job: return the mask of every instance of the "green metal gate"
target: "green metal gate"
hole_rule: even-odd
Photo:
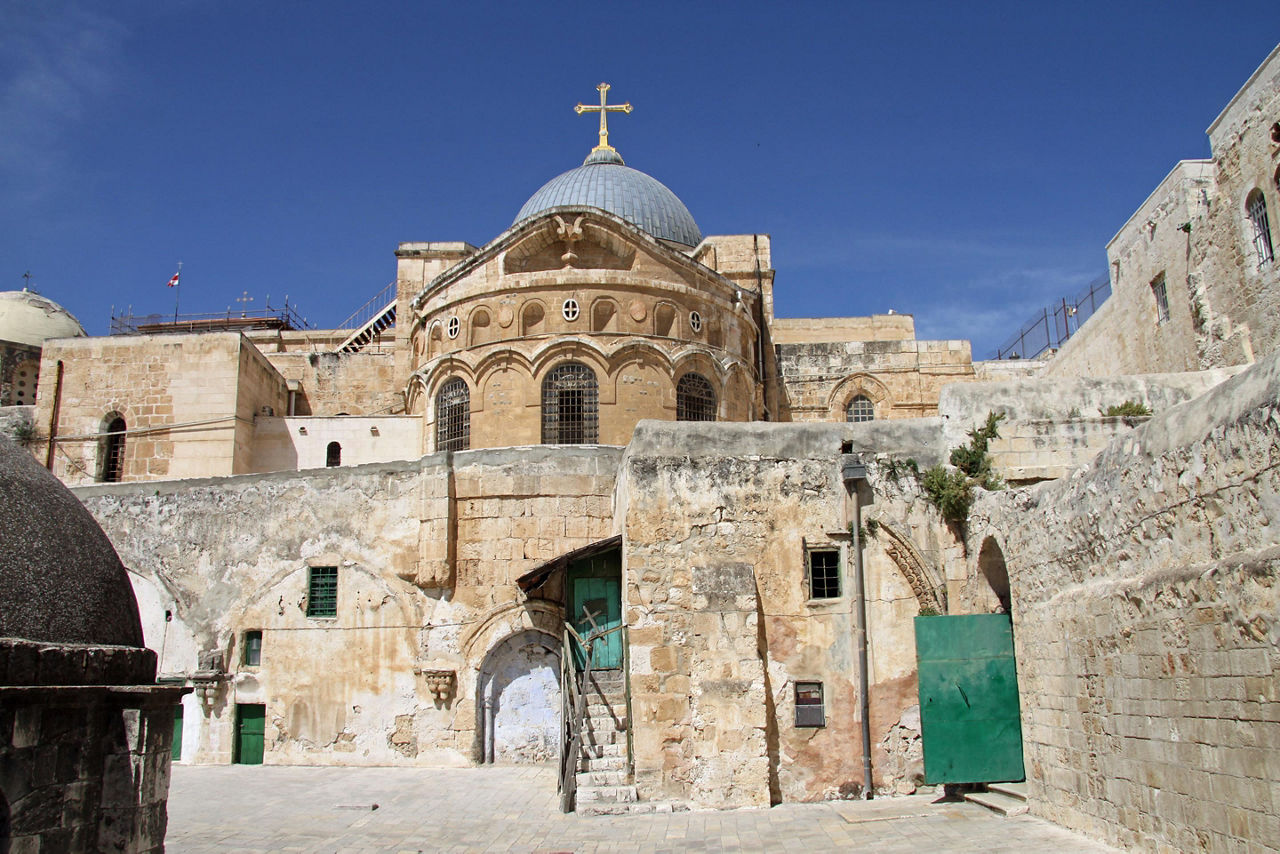
[[[1019,707],[1011,619],[1005,614],[916,617],[915,626],[919,691],[926,784],[1022,781],[1024,777]]]
[[[176,761],[181,760],[181,753],[183,732],[184,712],[183,707],[180,702],[174,708],[174,722],[173,735],[171,747],[171,760]]]
[[[594,556],[573,561],[569,567],[567,576],[569,592],[569,622],[584,639],[592,632],[604,631],[621,625],[621,550],[614,549]],[[622,640],[620,632],[614,632],[593,645],[593,669],[618,669],[622,663]],[[574,650],[581,666],[581,650]]]
[[[236,734],[234,763],[239,764],[262,764],[264,751],[265,717],[265,706],[260,704],[236,704]]]

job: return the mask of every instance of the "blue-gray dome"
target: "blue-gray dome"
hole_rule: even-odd
[[[690,246],[697,246],[702,240],[701,231],[684,203],[669,189],[653,177],[624,165],[622,158],[614,151],[597,150],[592,151],[582,166],[568,171],[552,179],[530,197],[520,210],[514,222],[519,222],[550,208],[561,206],[589,206],[604,209],[635,225],[654,237]]]

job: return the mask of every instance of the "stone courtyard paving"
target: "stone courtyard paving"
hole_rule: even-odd
[[[213,852],[360,852],[578,852],[805,851],[858,850],[880,852],[1105,852],[1114,850],[1032,817],[1002,818],[976,805],[953,802],[936,803],[936,796],[786,805],[771,808],[608,817],[579,817],[558,812],[554,768],[522,766],[442,769],[238,766],[173,766],[166,849],[174,854]]]

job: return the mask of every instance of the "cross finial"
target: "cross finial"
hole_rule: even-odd
[[[579,116],[585,112],[600,112],[599,144],[592,151],[616,152],[608,143],[607,112],[615,112],[630,113],[633,108],[629,102],[619,105],[607,105],[607,93],[611,87],[610,84],[602,82],[596,87],[600,93],[600,102],[599,106],[578,103],[574,109]]]
[[[242,292],[241,297],[236,298],[235,301],[242,303],[242,318],[247,317],[247,304],[253,301],[252,297],[248,296],[247,290]]]
[[[28,269],[22,276],[24,280],[24,290],[30,290],[30,282],[32,275]]]

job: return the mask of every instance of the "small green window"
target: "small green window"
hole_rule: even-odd
[[[309,567],[308,593],[306,615],[310,617],[337,617],[337,567]]]
[[[262,631],[248,631],[244,633],[243,654],[243,664],[247,666],[259,666],[261,663],[262,635]]]

